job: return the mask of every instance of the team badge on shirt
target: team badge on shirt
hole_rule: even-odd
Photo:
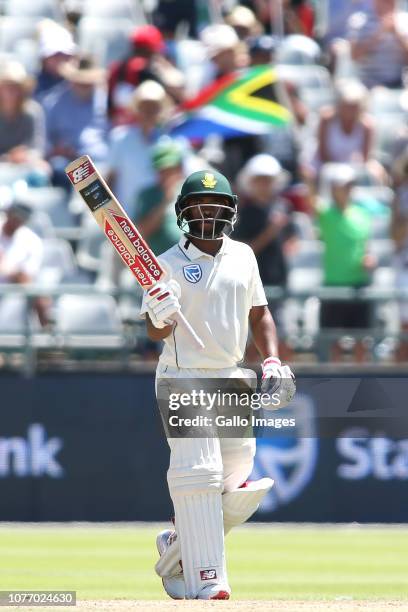
[[[203,180],[202,178],[202,183],[205,188],[209,188],[213,189],[216,185],[217,181],[212,173],[205,173],[204,178]]]
[[[186,280],[191,283],[195,283],[199,282],[202,277],[202,270],[199,264],[190,264],[183,267],[183,273]]]

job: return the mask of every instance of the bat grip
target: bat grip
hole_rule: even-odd
[[[181,326],[189,335],[194,344],[196,349],[201,350],[204,348],[204,344],[185,317],[181,312],[179,312],[172,315],[171,319],[177,322],[177,324]]]

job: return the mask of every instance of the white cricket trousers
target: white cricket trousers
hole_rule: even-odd
[[[247,479],[252,470],[256,446],[254,438],[168,438],[170,449],[170,461],[167,477],[170,494],[174,505],[177,537],[179,540],[187,598],[194,599],[203,588],[212,585],[219,585],[221,589],[229,591],[225,560],[222,494],[239,488]],[[156,374],[156,393],[161,384],[167,385],[171,388],[171,379],[204,378],[242,378],[256,380],[255,372],[237,366],[223,369],[189,369],[172,367],[159,364]]]

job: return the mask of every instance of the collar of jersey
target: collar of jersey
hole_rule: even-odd
[[[214,257],[212,255],[205,253],[199,249],[191,242],[189,244],[187,250],[184,246],[188,240],[188,237],[184,236],[180,239],[178,244],[183,253],[189,260],[193,261],[202,257],[207,258],[213,259]],[[215,256],[222,255],[226,252],[226,249],[228,238],[227,236],[224,236],[221,248]]]

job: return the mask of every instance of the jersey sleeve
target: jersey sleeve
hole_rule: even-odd
[[[251,248],[252,268],[252,292],[251,307],[267,305],[267,301],[264,288],[260,277],[258,264],[255,256]]]

